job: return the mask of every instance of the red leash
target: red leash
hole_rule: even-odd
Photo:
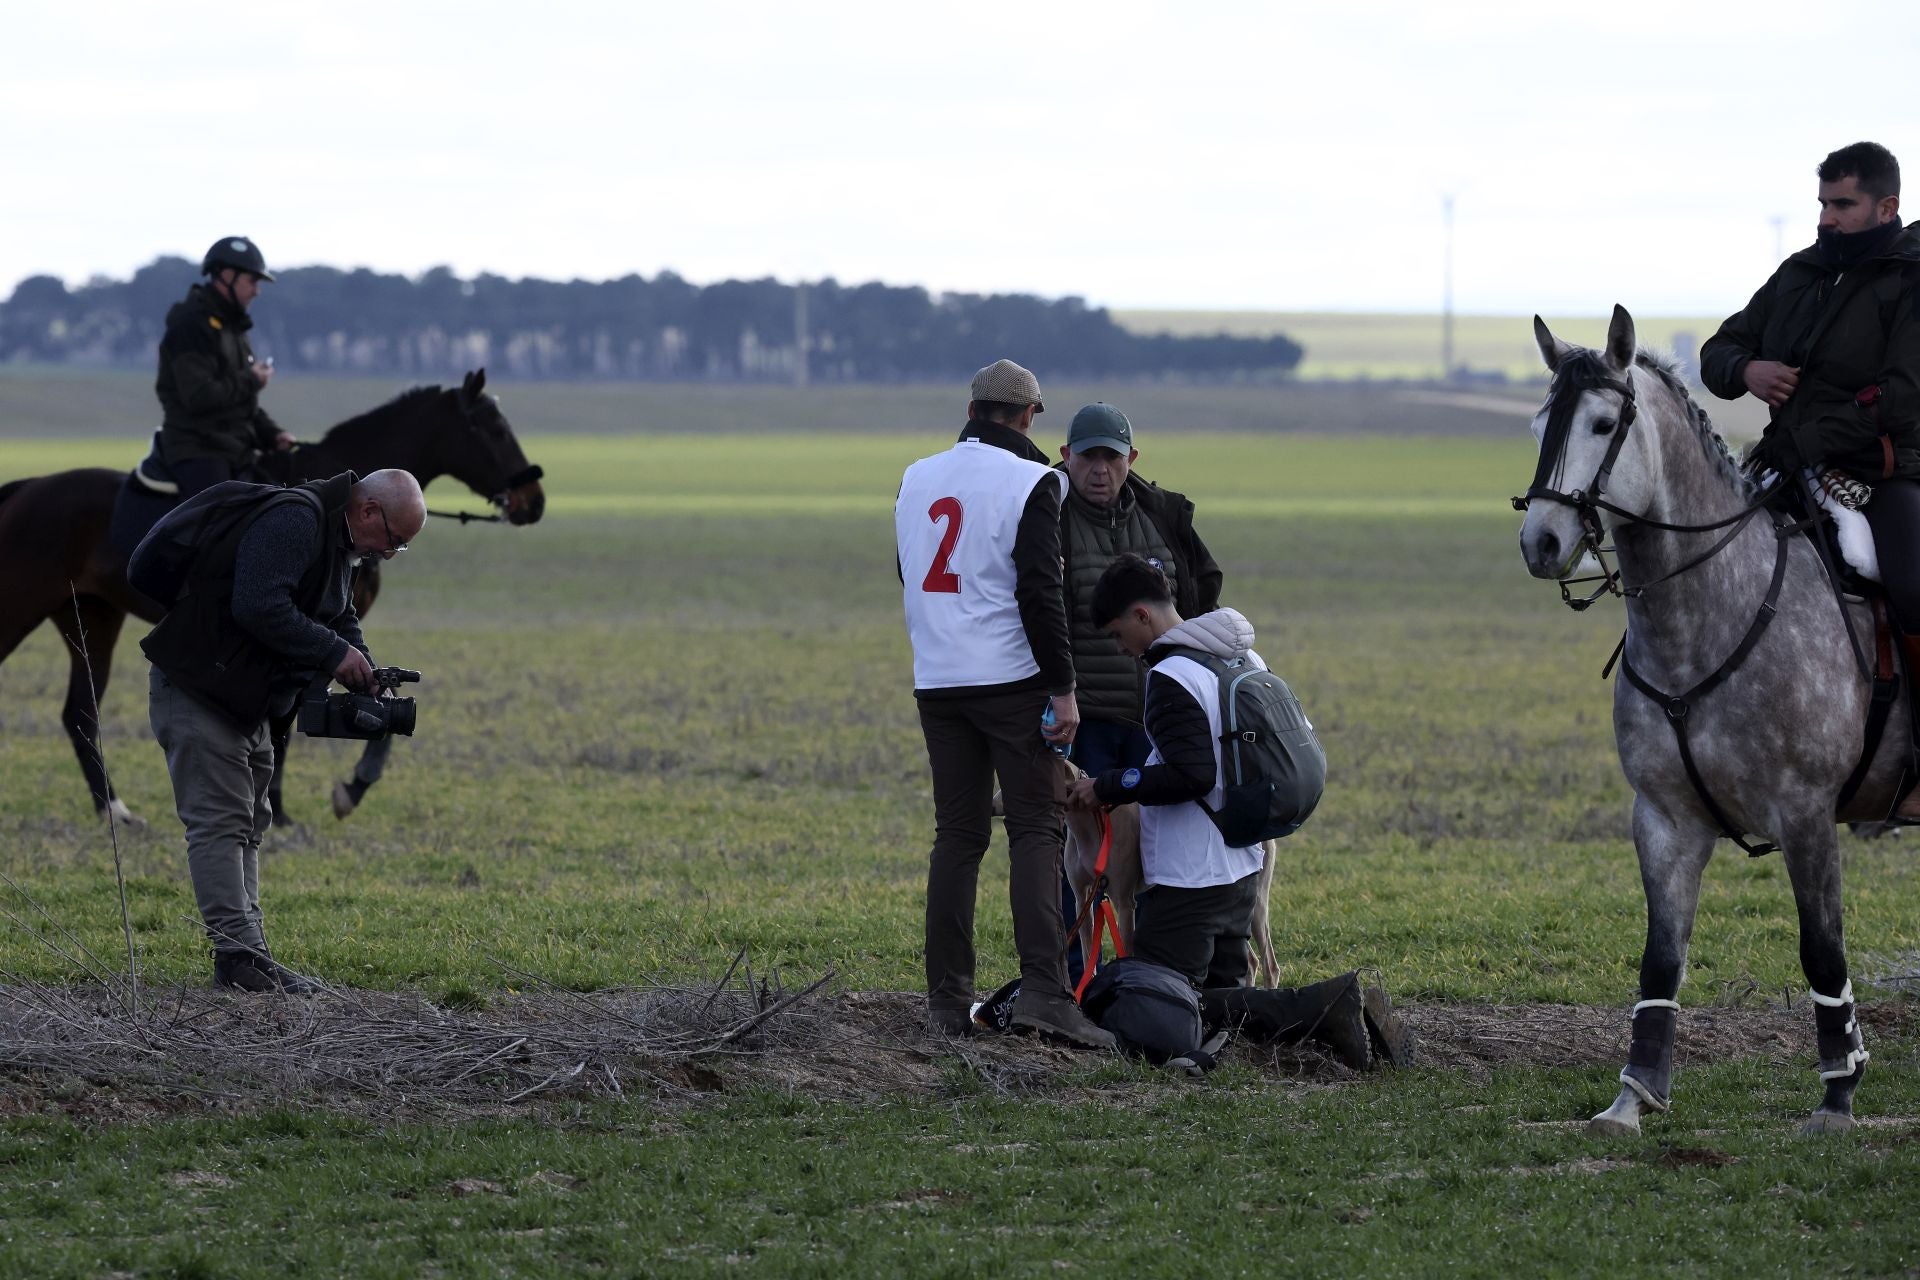
[[[1089,955],[1083,957],[1083,975],[1074,993],[1076,1003],[1080,1001],[1096,970],[1102,951],[1102,930],[1111,938],[1116,959],[1125,957],[1126,952],[1119,935],[1115,911],[1106,893],[1107,883],[1106,873],[1112,842],[1112,828],[1109,810],[1102,809],[1102,838],[1094,868],[1096,879],[1075,921],[1074,932],[1078,933],[1081,923],[1092,913],[1092,941]]]

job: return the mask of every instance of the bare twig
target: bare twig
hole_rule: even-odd
[[[127,998],[129,1015],[137,1014],[139,985],[137,954],[131,927],[127,888],[122,857],[117,838],[117,820],[113,808],[115,793],[104,757],[100,708],[98,703],[83,617],[80,611],[76,585],[70,581],[70,594],[74,608],[78,652],[86,672],[89,695],[92,703],[94,756],[101,770],[107,819],[123,933],[127,955],[129,984]]]

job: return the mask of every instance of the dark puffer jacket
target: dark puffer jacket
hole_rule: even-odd
[[[1701,350],[1702,382],[1719,397],[1735,400],[1748,392],[1741,375],[1751,359],[1778,361],[1801,369],[1797,389],[1787,403],[1775,410],[1753,457],[1774,469],[1829,463],[1869,480],[1890,475],[1905,479],[1920,478],[1920,292],[1920,225],[1906,227],[1881,252],[1843,274],[1818,245],[1789,256],[1739,313],[1729,317]]]
[[[237,470],[249,464],[255,451],[271,451],[281,430],[258,404],[259,384],[253,372],[254,356],[246,334],[253,322],[244,310],[227,302],[205,285],[197,284],[169,311],[160,348],[155,390],[163,409],[162,448],[168,465],[199,459],[219,459]]]
[[[1126,551],[1166,562],[1161,566],[1173,582],[1176,608],[1183,617],[1197,617],[1218,607],[1224,575],[1193,527],[1194,504],[1182,494],[1160,488],[1130,473],[1116,505],[1102,512],[1071,491],[1062,506],[1061,541],[1067,611],[1072,635],[1078,706],[1084,720],[1138,724],[1142,721],[1141,690],[1143,668],[1120,651],[1117,643],[1091,620],[1092,589],[1107,566]]]

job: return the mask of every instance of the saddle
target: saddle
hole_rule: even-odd
[[[120,557],[128,557],[150,529],[181,501],[179,482],[166,458],[159,429],[155,429],[148,452],[125,477],[116,500],[109,532],[111,545]],[[257,466],[249,473],[234,477],[285,486],[290,480],[290,468],[283,464],[279,475],[258,474],[265,470]],[[279,453],[275,458],[284,459],[289,455]]]
[[[1874,625],[1870,646],[1859,635],[1852,638],[1856,654],[1873,686],[1862,760],[1842,794],[1842,804],[1855,792],[1879,746],[1891,708],[1904,682],[1909,694],[1909,732],[1914,751],[1920,751],[1920,636],[1903,636],[1890,618],[1876,548],[1866,516],[1858,509],[1871,493],[1867,486],[1841,472],[1806,470],[1803,485],[1788,488],[1785,504],[1791,515],[1802,523],[1844,604],[1857,601],[1869,604]],[[1920,793],[1912,790],[1917,771],[1911,762],[1901,790],[1904,798],[1888,824],[1920,823]]]

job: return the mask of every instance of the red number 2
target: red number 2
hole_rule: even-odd
[[[933,561],[922,583],[923,591],[937,593],[959,593],[961,589],[960,577],[948,567],[953,550],[961,531],[963,520],[963,507],[957,498],[949,496],[941,498],[932,503],[928,512],[930,521],[937,523],[944,519],[947,524]]]

